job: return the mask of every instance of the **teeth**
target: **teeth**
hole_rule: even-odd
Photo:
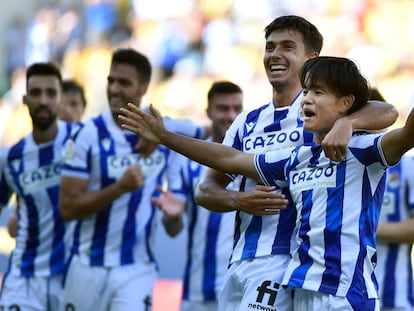
[[[285,66],[281,65],[271,65],[270,68],[272,71],[281,70],[285,70],[286,68]]]

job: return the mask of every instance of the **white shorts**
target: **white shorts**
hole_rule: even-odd
[[[291,288],[285,289],[280,285],[283,279],[284,273],[291,257],[288,255],[271,255],[240,261],[232,264],[227,273],[224,282],[224,286],[219,296],[219,311],[249,311],[258,310],[281,311],[289,311],[293,310],[292,292]]]
[[[182,300],[181,305],[180,311],[196,311],[194,310],[201,311],[216,311],[218,310],[218,306],[217,301],[192,301]]]
[[[361,300],[353,305],[350,302],[347,297],[340,297],[328,294],[312,291],[306,290],[299,288],[295,288],[294,299],[294,310],[315,310],[338,311],[362,311],[360,310],[369,311],[379,311],[379,299],[371,299]]]
[[[60,301],[62,293],[62,275],[47,277],[22,277],[9,274],[4,277],[3,286],[1,290],[0,303],[0,310],[33,311],[52,311],[59,310],[60,306]]]
[[[97,310],[128,311],[132,310],[139,311],[150,311],[152,307],[152,300],[154,284],[157,276],[156,266],[152,263],[144,264],[143,263],[114,267],[111,268],[90,266],[81,263],[78,256],[74,256],[71,261],[69,266],[64,285],[62,304],[64,311],[84,311]]]

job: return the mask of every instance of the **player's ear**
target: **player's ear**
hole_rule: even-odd
[[[350,94],[348,95],[342,96],[340,99],[340,103],[339,108],[341,113],[347,114],[347,113],[352,107],[354,103],[355,99],[354,95]]]

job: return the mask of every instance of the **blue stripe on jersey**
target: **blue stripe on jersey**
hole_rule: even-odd
[[[260,216],[251,216],[251,221],[249,225],[246,230],[246,235],[245,233],[246,240],[244,245],[242,254],[242,258],[249,258],[255,255],[258,243],[258,240],[260,236],[262,225],[262,217]]]
[[[94,229],[94,233],[92,239],[90,255],[90,264],[93,265],[99,266],[103,265],[104,259],[104,249],[106,241],[106,234],[109,223],[110,208],[112,204],[109,204],[106,208],[102,210],[97,214]],[[101,184],[103,188],[111,184],[115,181],[114,178],[109,178],[108,176],[107,157],[111,155],[115,155],[114,141],[112,140],[101,115],[93,120],[98,131],[100,155],[100,166],[102,170],[101,179]],[[103,143],[109,144],[104,147]]]
[[[323,272],[321,284],[319,290],[335,295],[337,287],[339,286],[341,271],[336,268],[336,263],[341,261],[341,256],[344,256],[341,252],[341,235],[343,212],[344,188],[339,186],[338,190],[330,188],[327,189],[329,199],[326,208],[326,224],[324,230],[324,244],[329,245],[329,249],[325,247],[325,252],[324,256],[325,262],[325,271]],[[344,185],[346,166],[346,162],[341,162],[341,164],[337,166],[337,170],[336,181],[337,185]]]
[[[39,218],[37,210],[32,196],[26,196],[25,199],[27,207],[27,213],[29,225],[28,226],[28,235],[25,250],[22,256],[21,271],[21,275],[28,277],[34,275],[34,260],[36,256],[37,252],[37,248],[39,245],[39,229],[38,224]]]
[[[197,208],[193,208],[191,212],[192,216],[189,219],[189,225],[187,250],[187,254],[191,254],[191,250],[194,246],[194,239],[195,235],[194,233],[196,224],[199,216],[199,212]],[[183,284],[183,296],[182,296],[184,300],[189,300],[190,290],[190,284],[191,268],[193,264],[192,261],[192,256],[187,256],[187,258],[184,275]],[[187,163],[188,172],[186,173],[189,175],[190,179],[194,177],[196,173],[198,177],[201,173],[201,165],[197,166],[196,172],[193,173],[193,171],[191,168],[191,163],[189,160]],[[193,193],[194,190],[191,182],[185,183],[187,182],[183,182],[183,188],[184,186],[187,193]],[[180,172],[182,180],[186,181],[186,175],[181,168]],[[191,206],[197,206],[193,196],[190,197],[192,202]]]
[[[61,238],[64,234],[65,225],[60,215],[60,211],[57,204],[54,204],[53,209],[54,228],[53,231],[53,246],[50,261],[52,275],[57,274],[64,268],[65,251],[65,247],[64,242]],[[52,163],[55,157],[54,152],[54,145],[50,145],[43,148],[39,149],[39,167],[41,167]],[[55,185],[55,186],[48,188],[47,191],[49,198],[51,202],[59,202],[59,185]],[[70,132],[68,123],[66,127],[67,133],[71,133]]]
[[[211,212],[209,216],[208,225],[207,239],[206,243],[203,274],[203,291],[205,300],[216,300],[217,298],[214,291],[210,290],[213,288],[214,289],[215,278],[214,277],[216,273],[216,262],[215,251],[217,247],[217,240],[218,230],[220,226],[222,215],[218,213]]]
[[[248,129],[246,128],[248,127],[244,126],[243,136],[245,137],[254,132],[256,126],[261,112],[268,107],[265,105],[248,113],[247,117],[246,115],[246,120],[245,124],[252,124],[252,126]]]
[[[264,133],[269,132],[280,131],[281,129],[281,125],[280,121],[285,119],[288,114],[289,110],[285,109],[286,110],[275,110],[274,113],[274,122],[264,128]]]
[[[300,266],[297,267],[292,274],[293,277],[291,281],[293,287],[302,287],[303,281],[305,280],[305,276],[310,267],[312,266],[313,262],[312,258],[309,256],[310,242],[307,233],[310,229],[309,216],[310,216],[312,204],[307,202],[312,202],[312,198],[313,190],[308,190],[302,192],[303,207],[301,211],[301,222],[299,226],[298,234],[302,241],[301,246],[298,250],[298,254],[300,262]]]
[[[394,290],[389,289],[396,289],[396,276],[393,272],[395,268],[397,260],[398,250],[398,245],[394,244],[389,246],[388,251],[388,256],[386,262],[386,267],[385,269],[386,273],[384,277],[383,284],[383,291],[381,294],[381,302],[383,307],[391,306],[394,307],[395,296],[396,294]]]
[[[293,231],[295,227],[295,221],[291,221],[296,219],[297,211],[290,195],[289,189],[287,187],[282,189],[282,192],[289,201],[287,208],[280,211],[279,218],[279,224],[274,240],[272,247],[272,253],[277,253],[277,250],[285,247],[287,243],[289,243],[288,247],[291,248],[290,241],[285,241],[286,237],[290,235]]]
[[[124,225],[122,238],[121,255],[121,265],[129,264],[134,262],[133,253],[133,247],[136,241],[136,235],[135,231],[136,225],[136,219],[135,215],[142,197],[143,188],[141,187],[132,193],[130,201],[129,200],[127,215],[127,221]]]

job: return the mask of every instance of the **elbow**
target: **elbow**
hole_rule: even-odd
[[[399,117],[399,113],[397,109],[394,106],[390,105],[391,107],[389,113],[389,126],[390,126],[395,123],[395,122],[398,118]]]
[[[76,220],[77,218],[73,210],[70,205],[71,204],[61,203],[60,204],[60,213],[63,220],[68,221]]]

